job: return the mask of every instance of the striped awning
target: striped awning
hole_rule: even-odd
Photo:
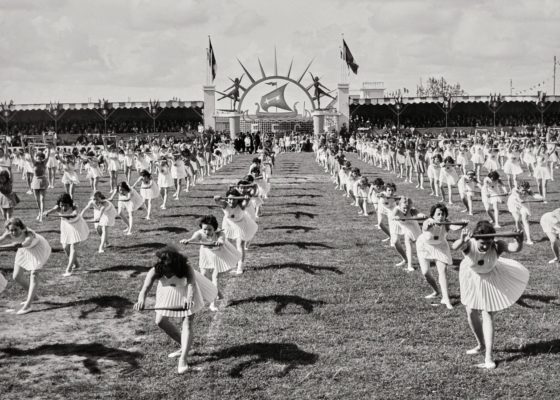
[[[204,108],[204,101],[159,101],[159,107],[164,108]],[[109,108],[116,109],[150,108],[150,101],[144,101],[142,102],[109,102]],[[93,103],[60,103],[60,107],[64,110],[91,110],[99,108],[99,102]],[[15,104],[11,106],[11,111],[45,110],[49,110],[52,104],[48,104]]]
[[[350,96],[350,105],[392,105],[396,104],[396,99],[391,97],[383,98],[360,98],[356,96]],[[444,99],[443,95],[438,97],[402,97],[402,104],[418,104],[443,103]],[[451,100],[455,103],[486,103],[490,101],[490,95],[484,96],[453,96]],[[502,102],[538,102],[538,95],[532,96],[502,96]],[[548,102],[560,102],[560,96],[546,96],[545,101]]]

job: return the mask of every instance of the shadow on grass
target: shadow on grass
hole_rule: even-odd
[[[142,243],[134,244],[127,246],[112,246],[112,249],[119,250],[121,250],[118,252],[126,252],[124,251],[135,249],[142,250],[145,252],[151,251],[163,248],[164,247],[168,245],[166,243],[156,242],[152,242],[150,243]]]
[[[501,361],[502,362],[516,361],[517,360],[529,357],[537,356],[543,354],[560,354],[560,339],[556,339],[552,340],[532,343],[525,345],[520,348],[516,349],[505,349],[501,352],[515,354]]]
[[[272,198],[277,197],[283,198],[288,197],[295,197],[300,198],[304,197],[313,198],[323,197],[322,195],[312,194],[288,194],[284,195],[270,195],[268,196]]]
[[[285,264],[273,264],[261,267],[254,268],[252,269],[256,271],[273,270],[292,269],[296,269],[311,275],[316,275],[317,272],[324,271],[332,272],[339,275],[343,275],[344,274],[339,268],[335,267],[316,266],[314,265],[299,263],[287,263]]]
[[[556,296],[544,295],[535,295],[525,294],[520,297],[520,298],[516,303],[521,306],[527,308],[543,308],[530,305],[525,302],[525,300],[532,300],[540,302],[546,304],[553,304],[557,305],[557,303],[553,303],[553,300],[555,300],[558,298]]]
[[[148,272],[151,267],[146,266],[132,265],[116,265],[111,267],[102,269],[90,270],[87,273],[92,274],[111,272],[131,271],[130,278],[139,276],[141,273]]]
[[[83,319],[87,318],[89,314],[105,308],[113,308],[115,311],[113,318],[123,318],[125,311],[131,310],[133,303],[124,297],[112,295],[106,296],[97,296],[87,299],[68,302],[66,303],[44,301],[40,303],[45,304],[50,307],[42,309],[32,309],[30,313],[47,311],[66,308],[88,306],[93,305],[94,307],[88,310],[82,310],[78,318]]]
[[[121,349],[109,347],[99,343],[89,343],[85,344],[69,343],[57,343],[55,344],[43,345],[31,349],[25,350],[14,347],[1,348],[0,351],[10,357],[40,357],[46,355],[54,355],[59,357],[74,356],[84,357],[83,364],[91,374],[98,374],[102,372],[99,368],[98,364],[98,360],[103,359],[119,362],[125,362],[130,366],[126,369],[134,369],[139,367],[138,358],[142,358],[143,354],[139,352],[133,352]]]
[[[304,226],[298,225],[284,225],[282,226],[275,226],[264,228],[264,230],[287,230],[287,233],[291,233],[295,231],[303,231],[306,233],[313,230],[317,230],[318,228]]]
[[[302,203],[292,202],[288,202],[286,203],[282,203],[281,206],[284,207],[316,207],[317,205],[318,204],[310,203]]]
[[[60,231],[58,230],[46,230],[42,231],[36,231],[37,233],[42,234],[51,234],[60,233]]]
[[[247,369],[255,365],[272,362],[284,365],[280,373],[278,373],[277,377],[284,377],[292,370],[299,366],[315,364],[319,358],[316,354],[304,351],[296,345],[292,343],[269,343],[257,342],[225,348],[208,354],[198,354],[209,357],[205,361],[215,361],[227,359],[236,359],[246,357],[251,357],[250,360],[241,362],[232,368],[229,372],[229,376],[236,378],[242,377],[242,372]]]
[[[202,214],[196,214],[187,213],[183,214],[173,214],[161,215],[160,218],[181,218],[190,217],[199,218],[203,216]]]
[[[273,242],[257,244],[252,244],[253,247],[267,248],[269,247],[292,246],[296,246],[302,249],[306,249],[314,247],[318,247],[328,249],[334,249],[330,246],[322,243],[312,242],[296,241],[290,242],[292,241],[276,241],[278,242]]]
[[[140,229],[139,232],[165,232],[177,234],[181,233],[185,233],[189,231],[188,229],[180,227],[157,227],[159,228],[151,229]]]
[[[255,296],[244,299],[231,301],[229,302],[228,307],[233,307],[244,304],[251,303],[260,303],[277,302],[274,310],[275,314],[280,314],[288,305],[293,304],[301,307],[308,314],[314,311],[314,305],[322,305],[326,302],[318,300],[312,300],[292,295],[272,295],[268,296]]]
[[[305,212],[300,211],[296,211],[294,212],[282,212],[278,213],[268,214],[266,215],[275,215],[273,216],[280,215],[294,215],[296,219],[300,219],[303,216],[313,219],[318,214]]]

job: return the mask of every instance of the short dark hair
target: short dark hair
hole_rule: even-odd
[[[492,234],[496,233],[495,229],[491,222],[490,222],[486,220],[480,220],[482,221],[478,221],[473,231],[473,235],[480,234]]]
[[[71,206],[73,209],[74,205],[73,200],[71,196],[67,193],[62,193],[58,198],[56,202],[57,206],[61,207],[61,204],[67,204]]]
[[[444,218],[447,218],[448,214],[448,210],[446,206],[443,204],[441,203],[437,203],[433,205],[430,210],[430,217],[433,217],[436,211],[439,209],[441,210],[444,216]]]
[[[202,229],[202,225],[209,225],[213,227],[215,231],[216,230],[217,230],[219,225],[217,220],[215,216],[213,215],[206,215],[201,218],[199,222],[199,225]]]
[[[186,277],[189,282],[192,282],[194,275],[192,268],[189,264],[187,258],[172,246],[165,246],[165,247],[156,251],[155,255],[158,259],[155,264],[154,267],[157,279],[163,277],[166,268],[173,272],[174,275],[180,278],[184,278]]]

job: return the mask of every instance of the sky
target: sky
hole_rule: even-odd
[[[259,75],[258,58],[269,75],[274,69],[274,47],[277,53],[279,73],[285,74],[293,57],[292,75],[300,75],[310,60],[314,59],[310,71],[332,90],[340,80],[340,48],[343,34],[359,67],[358,74],[348,77],[352,90],[358,90],[364,82],[381,81],[389,91],[407,87],[414,94],[418,83],[431,76],[442,77],[452,83],[459,83],[469,95],[510,94],[510,78],[513,82],[513,93],[526,89],[525,94],[535,94],[537,89],[529,89],[541,82],[547,93],[552,94],[553,56],[560,56],[560,0],[447,0],[351,0],[281,0],[95,0],[0,0],[0,102],[12,100],[18,104],[58,102],[86,102],[104,98],[110,101],[136,101],[180,99],[190,101],[204,100],[202,87],[206,82],[206,49],[210,34],[218,65],[218,73],[215,84],[218,91],[230,86],[229,78],[239,77],[243,72],[236,59],[240,59],[253,75]],[[558,87],[560,91],[560,65],[558,65]],[[307,76],[301,83],[310,84]]]

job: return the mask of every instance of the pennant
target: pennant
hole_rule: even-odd
[[[217,65],[215,56],[211,41],[209,36],[208,60],[209,66],[211,68],[212,78],[212,82],[215,79],[217,71]]]
[[[343,58],[346,62],[347,66],[351,69],[354,74],[357,74],[358,70],[358,64],[356,64],[353,56],[349,48],[344,39],[343,40],[343,55],[342,53]]]

